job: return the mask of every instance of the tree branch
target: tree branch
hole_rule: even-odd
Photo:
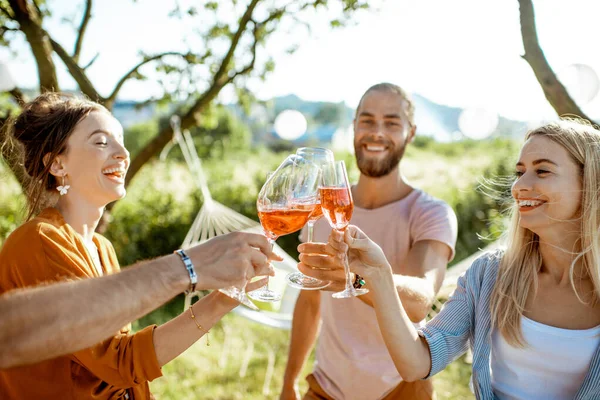
[[[224,85],[225,86],[233,82],[238,76],[245,75],[251,72],[255,67],[256,58],[257,54],[258,42],[259,44],[258,32],[261,27],[260,25],[255,24],[253,31],[254,39],[251,49],[252,58],[248,65],[240,70],[230,75],[230,76]]]
[[[566,89],[558,79],[549,64],[540,46],[536,30],[535,18],[533,6],[531,0],[519,0],[521,31],[525,54],[521,57],[526,60],[532,69],[548,101],[555,110],[559,116],[569,114],[573,114],[592,121],[579,107],[571,97]]]
[[[230,64],[243,34],[246,30],[247,26],[251,19],[259,0],[252,0],[248,7],[240,19],[238,28],[231,40],[231,44],[218,69],[213,78],[211,85],[196,101],[188,111],[181,119],[181,129],[186,129],[196,124],[196,117],[218,94],[224,86],[232,81],[236,75],[232,78],[227,76]],[[161,151],[164,146],[172,139],[173,132],[170,126],[167,126],[152,140],[142,149],[132,161],[126,179],[126,187],[144,164]]]
[[[26,99],[24,95],[20,89],[19,88],[15,88],[9,91],[9,92],[16,102],[20,107],[23,107],[26,101]]]
[[[53,48],[56,53],[61,59],[65,65],[83,93],[93,101],[104,102],[104,100],[97,91],[87,76],[85,72],[60,44],[54,40],[48,35]]]
[[[92,4],[92,0],[86,0],[85,8],[80,26],[78,30],[78,35],[76,40],[73,55],[73,60],[78,64],[81,51],[83,40],[87,27],[92,15],[91,16]]]
[[[7,0],[14,14],[13,20],[17,21],[19,25],[19,29],[24,33],[29,44],[37,64],[40,89],[42,92],[50,90],[60,90],[55,66],[52,57],[52,47],[49,41],[49,37],[42,27],[41,16],[35,7],[34,7],[26,0]]]
[[[218,82],[224,77],[227,72],[236,50],[240,40],[242,36],[245,31],[247,26],[251,19],[253,13],[259,1],[260,0],[252,0],[246,11],[240,20],[238,29],[234,35],[232,39],[231,44],[228,51],[224,57],[218,70],[214,77],[213,81],[213,85]]]
[[[96,55],[83,67],[82,68],[84,71],[88,69],[98,58],[100,54],[101,53],[96,53]]]
[[[105,105],[110,109],[123,85],[129,79],[133,77],[142,66],[148,63],[162,58],[166,56],[174,55],[179,56],[184,58],[188,55],[177,52],[165,52],[149,57],[145,58],[140,62],[128,71],[117,83],[111,94],[105,99]]]

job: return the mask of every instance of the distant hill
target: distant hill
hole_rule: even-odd
[[[277,97],[271,100],[272,107],[269,113],[269,118],[272,122],[276,115],[283,110],[292,109],[302,112],[308,120],[308,129],[305,136],[298,139],[299,143],[308,137],[315,138],[321,141],[330,141],[334,133],[339,129],[346,129],[352,122],[355,111],[344,103],[333,103],[306,101],[295,95],[291,94],[283,97]],[[464,109],[461,108],[438,104],[419,94],[412,94],[415,107],[415,121],[419,135],[431,136],[440,141],[448,141],[461,136],[459,125],[459,118]],[[500,116],[495,130],[491,133],[490,137],[502,136],[521,137],[527,126],[526,122],[511,120]],[[339,119],[334,123],[320,124],[318,117],[321,110],[326,107],[338,107]],[[269,133],[275,137],[274,132]]]
[[[273,122],[278,114],[282,111],[288,109],[296,110],[302,113],[307,119],[307,132],[293,143],[300,144],[308,142],[330,142],[336,131],[348,129],[352,122],[355,111],[342,102],[336,103],[317,101],[306,101],[294,94],[276,97],[263,103],[264,105],[255,105],[250,116],[245,114],[237,105],[231,104],[227,106],[250,127],[253,133],[254,140],[258,142],[267,142],[279,139],[273,130]],[[415,106],[415,117],[418,135],[431,136],[439,141],[449,141],[462,137],[459,126],[459,118],[464,109],[437,103],[415,92],[412,96]],[[113,113],[125,128],[140,123],[145,122],[157,116],[157,108],[152,104],[142,106],[135,101],[117,100],[113,108]],[[495,130],[491,133],[490,137],[502,136],[517,137],[522,137],[527,128],[527,122],[508,119],[500,116]],[[27,95],[31,97],[35,96],[35,92],[27,90]]]

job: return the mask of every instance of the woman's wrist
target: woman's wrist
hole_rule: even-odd
[[[219,309],[221,309],[226,313],[237,307],[240,303],[236,300],[224,294],[217,290],[215,290],[209,295],[213,295],[217,304],[219,305]]]
[[[377,287],[389,281],[393,281],[393,275],[390,264],[385,267],[375,267],[369,268],[367,272],[363,275],[364,279],[368,282],[369,286],[373,287]]]

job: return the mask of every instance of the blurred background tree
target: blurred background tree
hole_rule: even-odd
[[[61,88],[53,55],[57,55],[77,84],[80,91],[88,97],[103,104],[111,110],[125,82],[133,79],[144,80],[150,66],[157,72],[154,76],[162,85],[162,95],[146,101],[177,106],[176,111],[181,117],[182,130],[196,126],[207,109],[225,87],[235,85],[238,102],[248,107],[252,100],[252,94],[244,88],[249,77],[263,78],[274,69],[274,62],[266,50],[266,43],[276,35],[298,26],[308,26],[307,16],[322,9],[334,8],[339,11],[329,24],[336,27],[348,23],[357,11],[368,8],[367,2],[358,0],[283,0],[277,1],[257,0],[222,2],[205,0],[188,4],[177,3],[168,17],[197,22],[196,38],[181,38],[188,51],[167,51],[155,54],[140,54],[138,63],[134,65],[116,82],[112,91],[107,95],[102,95],[88,76],[87,69],[91,67],[98,55],[89,60],[81,59],[87,29],[93,17],[94,0],[86,0],[76,24],[73,44],[57,43],[43,22],[54,14],[50,3],[42,0],[0,0],[0,45],[9,46],[18,35],[24,35],[36,62],[40,91],[52,90],[57,91]],[[162,124],[155,135],[135,152],[127,177],[127,185],[147,162],[156,157],[172,138],[173,133],[169,124]],[[13,172],[17,169],[12,156],[4,155]],[[288,50],[293,53],[299,44],[290,39]],[[21,93],[15,90],[14,97]]]

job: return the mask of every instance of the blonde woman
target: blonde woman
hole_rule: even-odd
[[[481,256],[458,281],[457,288],[440,313],[423,328],[417,330],[407,316],[393,283],[390,266],[379,247],[356,227],[350,225],[344,237],[332,232],[329,242],[329,257],[350,247],[351,269],[365,278],[372,292],[380,330],[400,375],[407,381],[427,378],[439,372],[470,347],[473,351],[473,388],[477,399],[600,399],[600,236],[600,131],[584,123],[575,121],[560,121],[542,126],[528,133],[516,164],[516,177],[512,186],[513,212],[505,250]],[[310,274],[310,267],[300,264],[301,271]],[[304,243],[299,249],[307,254],[310,250]]]

